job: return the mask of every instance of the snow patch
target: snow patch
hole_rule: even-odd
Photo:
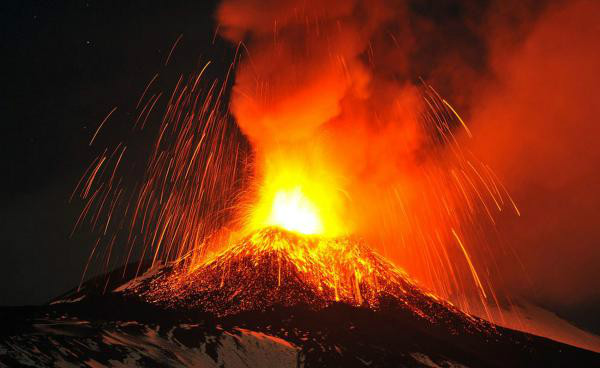
[[[79,296],[79,297],[71,299],[66,299],[54,301],[49,304],[51,305],[68,303],[73,303],[78,302],[84,299],[85,297],[85,295],[84,295]]]
[[[163,270],[166,266],[159,263],[157,265],[149,269],[140,276],[135,278],[116,288],[112,291],[118,293],[130,289],[134,289],[143,283],[143,281],[153,277]]]

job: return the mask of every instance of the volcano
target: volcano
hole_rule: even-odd
[[[0,338],[0,363],[9,366],[145,366],[260,367],[464,367],[549,366],[600,365],[600,354],[595,353],[540,337],[500,327],[462,312],[449,303],[422,289],[401,270],[357,239],[349,238],[326,239],[301,235],[274,228],[266,228],[250,234],[231,246],[195,265],[185,267],[175,264],[144,266],[146,272],[136,277],[133,265],[93,279],[46,305],[38,307],[3,308],[4,321],[9,321]]]
[[[276,305],[288,307],[302,305],[312,310],[322,309],[336,302],[378,310],[389,300],[394,300],[398,306],[410,313],[434,323],[441,323],[453,316],[463,318],[461,325],[470,325],[476,328],[488,328],[485,324],[461,314],[450,305],[419,289],[406,273],[371,250],[359,240],[348,238],[327,239],[302,235],[274,228],[266,228],[253,233],[232,246],[189,270],[163,266],[153,274],[146,275],[142,282],[135,280],[114,290],[128,297],[136,297],[146,302],[172,309],[182,308],[206,311],[221,317],[246,311],[263,311]]]

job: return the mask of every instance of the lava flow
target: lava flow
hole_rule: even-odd
[[[425,292],[402,270],[374,252],[357,237],[336,235],[342,231],[341,222],[330,228],[336,219],[318,204],[330,202],[326,194],[331,187],[309,183],[301,171],[293,171],[288,168],[280,172],[262,188],[259,202],[253,209],[252,220],[244,231],[246,235],[223,250],[186,267],[167,266],[151,272],[146,276],[117,290],[141,298],[151,303],[172,308],[190,308],[209,312],[222,316],[248,311],[259,311],[275,306],[306,306],[312,309],[324,308],[335,301],[379,310],[381,302],[390,298],[414,315],[432,322],[444,318],[449,312],[474,322],[432,294]]]
[[[491,331],[491,325],[462,313],[452,306],[418,287],[405,272],[375,253],[360,241],[350,238],[329,239],[299,234],[272,227],[256,231],[190,270],[185,270],[171,266],[155,268],[140,278],[120,287],[116,292],[167,308],[199,310],[221,316],[233,315],[246,311],[264,311],[274,307],[303,307],[313,310],[320,310],[336,302],[378,310],[383,309],[408,313],[415,318],[435,323],[447,323],[454,321],[453,325],[483,331]]]

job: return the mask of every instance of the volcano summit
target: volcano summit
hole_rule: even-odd
[[[129,297],[140,297],[143,301],[169,308],[183,308],[201,310],[223,316],[250,310],[265,310],[276,305],[289,307],[303,305],[311,309],[322,309],[336,302],[378,310],[386,300],[392,299],[412,313],[432,322],[440,322],[449,311],[459,314],[453,307],[420,290],[404,271],[391,264],[359,241],[349,238],[329,239],[311,236],[305,236],[274,228],[267,228],[248,235],[231,247],[188,270],[164,267],[141,282],[135,281],[120,287],[117,291]]]
[[[267,228],[253,233],[190,269],[167,265],[149,268],[139,277],[123,277],[126,272],[122,269],[91,280],[75,290],[42,307],[4,309],[5,320],[13,321],[0,340],[0,362],[9,366],[106,366],[299,367],[457,367],[562,366],[585,362],[600,364],[600,355],[543,338],[499,327],[465,313],[419,288],[405,273],[358,241],[350,238],[324,239],[299,235],[274,228]]]

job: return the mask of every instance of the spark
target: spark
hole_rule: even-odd
[[[117,107],[114,107],[103,120],[96,130],[89,143],[89,145],[90,147],[93,143],[97,135],[105,123],[110,117],[117,109]]]
[[[169,62],[173,52],[182,38],[183,38],[183,34],[180,34],[172,46],[168,55],[165,61],[164,65],[167,66]]]

